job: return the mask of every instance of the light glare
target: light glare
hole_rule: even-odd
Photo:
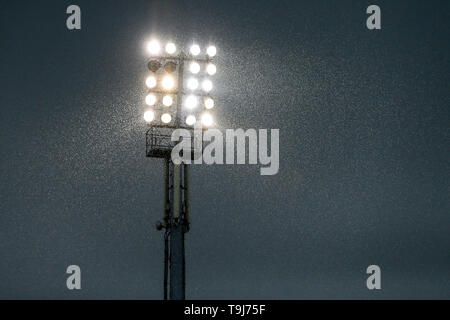
[[[156,78],[153,76],[149,76],[148,78],[147,76],[146,83],[145,81],[147,87],[150,88],[154,88],[156,86],[157,82]]]
[[[207,52],[208,56],[213,57],[215,56],[217,51],[215,46],[210,46],[207,48]]]
[[[196,96],[192,95],[191,95],[186,98],[185,105],[187,108],[192,109],[198,106],[198,100]]]
[[[172,119],[171,115],[167,113],[164,113],[161,117],[161,121],[166,124],[170,123]]]
[[[196,90],[198,88],[199,84],[198,80],[194,78],[190,78],[187,83],[188,88],[191,90]]]
[[[168,54],[174,54],[176,51],[176,47],[174,43],[168,42],[165,48],[165,49]]]
[[[144,120],[148,123],[152,122],[154,119],[154,112],[149,110],[144,113]]]
[[[212,90],[212,86],[213,86],[211,81],[209,79],[205,79],[202,83],[202,89],[206,92],[208,92]]]
[[[192,45],[190,48],[190,52],[193,56],[197,56],[200,52],[201,51],[199,46],[196,44]]]
[[[211,63],[207,65],[207,69],[206,70],[209,76],[210,74],[211,76],[215,74],[217,70],[215,65]]]
[[[197,74],[200,70],[200,65],[196,62],[191,62],[189,68],[190,72],[194,74]]]
[[[163,97],[163,102],[164,106],[169,107],[173,104],[173,100],[172,96],[168,95],[167,95]]]
[[[160,45],[158,41],[156,40],[152,40],[148,43],[147,48],[147,49],[151,55],[155,55],[159,54],[160,50]]]
[[[173,89],[175,83],[173,77],[169,76],[165,76],[162,82],[162,85],[164,89],[169,90]]]
[[[195,116],[191,115],[189,115],[186,119],[186,124],[190,126],[194,125],[196,123],[196,119]]]
[[[153,94],[148,94],[145,99],[145,101],[147,105],[152,106],[156,103],[156,99],[157,100],[155,95]]]
[[[207,127],[211,126],[213,124],[213,120],[212,116],[208,113],[204,113],[202,116],[201,120],[203,125]]]
[[[204,102],[206,110],[207,109],[212,109],[214,106],[214,100],[211,98],[206,98]]]

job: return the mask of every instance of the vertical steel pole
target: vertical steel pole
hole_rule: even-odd
[[[182,192],[181,183],[182,165],[176,165],[170,162],[173,174],[173,182],[174,182],[172,190],[173,194],[172,200],[170,231],[170,300],[185,300],[185,271],[184,239],[184,230],[183,217],[181,214],[182,210],[181,205]]]

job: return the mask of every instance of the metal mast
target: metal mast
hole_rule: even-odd
[[[179,300],[185,300],[185,246],[184,241],[185,233],[189,231],[190,221],[189,190],[189,168],[187,163],[176,164],[172,161],[171,154],[176,142],[171,140],[172,132],[177,129],[183,129],[193,131],[195,124],[201,116],[209,115],[208,110],[214,107],[214,102],[208,93],[212,87],[210,80],[205,77],[215,74],[216,68],[211,62],[211,58],[216,52],[214,45],[207,48],[207,58],[199,58],[200,48],[196,45],[191,46],[190,55],[185,55],[183,51],[176,53],[176,46],[171,43],[167,44],[166,49],[167,55],[159,55],[159,43],[153,40],[149,44],[149,50],[153,56],[148,65],[148,69],[153,73],[146,79],[146,85],[150,89],[145,102],[152,108],[144,113],[144,118],[149,125],[146,135],[146,157],[164,158],[164,194],[163,219],[155,224],[158,230],[164,229],[164,299]],[[194,78],[195,88],[188,85],[189,93],[184,88],[185,62],[190,62],[189,70],[192,75],[191,80],[195,77],[201,77],[206,84],[202,86],[203,92],[198,91],[198,80]],[[161,114],[160,121],[155,117],[157,113]],[[191,136],[191,145],[194,145],[194,137]],[[199,98],[201,102],[201,106],[197,105]],[[192,157],[196,156],[191,152]]]

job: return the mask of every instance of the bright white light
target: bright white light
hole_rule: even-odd
[[[145,101],[147,105],[152,106],[156,103],[156,99],[157,100],[155,95],[153,94],[148,94],[145,99]]]
[[[172,119],[171,115],[167,113],[164,113],[161,117],[161,121],[166,124],[170,123]]]
[[[197,56],[200,52],[201,51],[199,46],[196,44],[192,45],[190,48],[190,52],[193,56]]]
[[[154,88],[156,86],[157,82],[156,78],[154,76],[150,76],[146,79],[146,83],[145,81],[147,87],[150,88]]]
[[[204,113],[201,118],[202,124],[207,127],[211,126],[213,124],[213,120],[212,116],[208,113]]]
[[[152,122],[154,119],[154,112],[152,111],[146,111],[144,114],[144,120],[148,123]]]
[[[214,106],[214,100],[211,98],[206,98],[204,102],[205,108],[208,109],[212,109]]]
[[[217,51],[215,46],[210,46],[207,48],[207,52],[208,56],[213,57],[215,56]]]
[[[170,76],[165,76],[163,79],[162,84],[163,88],[167,90],[169,90],[173,89],[174,85],[175,85],[174,78]]]
[[[164,106],[169,107],[173,104],[173,100],[172,96],[168,95],[167,95],[163,97],[163,102]]]
[[[194,74],[197,74],[200,70],[200,65],[196,62],[191,62],[189,68],[190,72]]]
[[[187,83],[187,87],[191,90],[196,90],[198,88],[199,84],[198,80],[194,78],[190,78]]]
[[[209,65],[208,63],[206,70],[209,76],[210,75],[214,75],[216,72],[216,66],[214,64],[210,63]]]
[[[158,41],[156,40],[152,40],[148,43],[147,48],[147,49],[151,55],[155,55],[159,54],[160,50],[160,45]]]
[[[189,115],[186,119],[186,124],[190,126],[194,125],[196,123],[196,119],[195,116],[191,115]]]
[[[168,44],[167,42],[165,49],[168,54],[174,54],[176,51],[176,47],[174,43],[169,42]]]
[[[212,90],[212,86],[213,86],[211,81],[207,79],[205,79],[202,83],[202,89],[206,92],[208,92]]]
[[[185,101],[185,106],[190,109],[196,108],[198,104],[198,100],[196,96],[192,95],[191,95],[187,97]]]

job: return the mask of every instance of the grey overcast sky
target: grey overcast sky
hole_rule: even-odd
[[[142,47],[151,36],[173,40],[181,47],[197,41],[202,45],[215,42],[218,50],[214,95],[216,100],[215,116],[220,128],[280,128],[280,172],[274,176],[260,176],[258,165],[192,166],[192,227],[186,237],[187,299],[209,299],[450,298],[449,117],[450,95],[449,35],[450,1],[297,1],[173,1],[109,0],[45,1],[0,0],[0,103],[1,109],[0,298],[43,299],[162,299],[163,240],[153,223],[162,216],[162,161],[145,157],[145,125],[142,119],[147,57]],[[66,290],[66,266],[77,263],[82,269],[82,291]],[[366,287],[366,268],[373,263],[382,267],[382,291],[369,291]],[[66,30],[66,8],[73,3],[81,6],[82,30]],[[373,3],[381,7],[382,30],[373,31],[366,29],[366,8]]]

